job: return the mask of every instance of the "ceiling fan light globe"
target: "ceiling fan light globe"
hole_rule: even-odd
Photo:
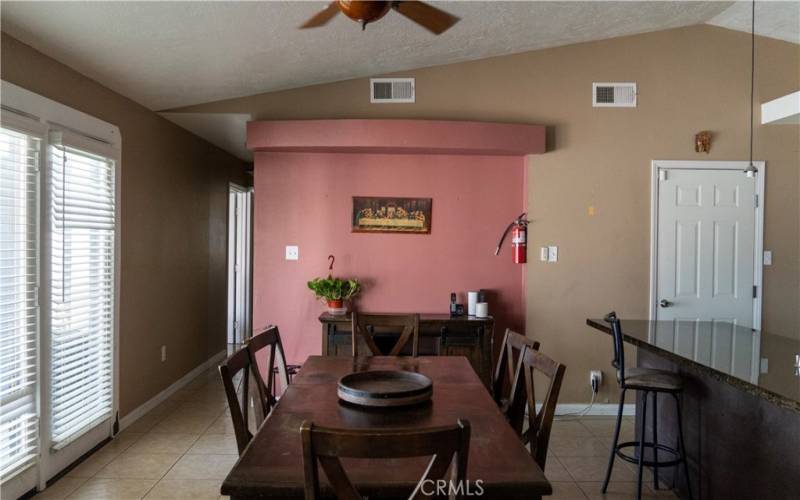
[[[339,0],[338,2],[340,11],[348,17],[364,25],[378,20],[385,16],[391,8],[391,2],[385,1],[370,1],[348,0]]]

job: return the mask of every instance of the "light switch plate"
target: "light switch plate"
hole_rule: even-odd
[[[540,252],[540,261],[544,262],[548,262],[549,254],[548,247],[541,247]]]
[[[558,260],[558,247],[556,246],[549,246],[548,249],[548,262],[557,262]]]
[[[297,246],[291,246],[287,245],[285,251],[285,260],[299,260],[299,247]]]
[[[767,374],[769,369],[768,364],[768,358],[761,358],[760,361],[760,373],[763,374]]]
[[[771,266],[772,264],[772,252],[766,249],[763,253],[763,265],[767,266]]]

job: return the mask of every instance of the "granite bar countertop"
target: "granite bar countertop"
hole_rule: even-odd
[[[640,348],[646,349],[689,369],[728,383],[750,393],[771,401],[775,404],[800,413],[800,369],[797,365],[800,354],[800,337],[789,337],[717,321],[693,321],[689,322],[637,320],[621,320],[621,324],[624,340]],[[610,325],[601,319],[586,319],[586,325],[611,335]]]

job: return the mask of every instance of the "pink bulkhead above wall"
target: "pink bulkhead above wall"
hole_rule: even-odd
[[[383,153],[519,156],[545,153],[545,127],[538,125],[458,121],[424,120],[389,120],[344,119],[340,120],[301,120],[248,122],[247,145],[251,151],[296,152]]]
[[[358,278],[366,285],[356,304],[360,311],[447,313],[450,292],[459,292],[459,302],[466,302],[466,290],[483,288],[491,290],[490,312],[497,320],[495,339],[499,342],[506,327],[525,331],[524,266],[513,264],[508,247],[496,258],[493,249],[506,224],[526,209],[525,155],[544,152],[544,126],[487,123],[403,120],[315,120],[303,121],[251,122],[248,126],[248,146],[256,152],[254,172],[254,331],[271,323],[279,326],[289,362],[298,363],[321,351],[321,326],[316,318],[325,308],[306,287],[307,280],[328,274],[328,254],[336,255],[335,276]],[[380,234],[351,232],[352,196],[387,196],[432,198],[431,234]],[[299,246],[299,261],[285,261],[286,245]]]

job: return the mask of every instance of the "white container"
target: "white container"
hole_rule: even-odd
[[[478,298],[478,291],[467,291],[468,303],[468,316],[476,316],[476,306]]]
[[[478,318],[487,318],[489,314],[488,313],[488,303],[486,302],[478,302],[480,303],[476,303],[476,312],[475,316]]]

